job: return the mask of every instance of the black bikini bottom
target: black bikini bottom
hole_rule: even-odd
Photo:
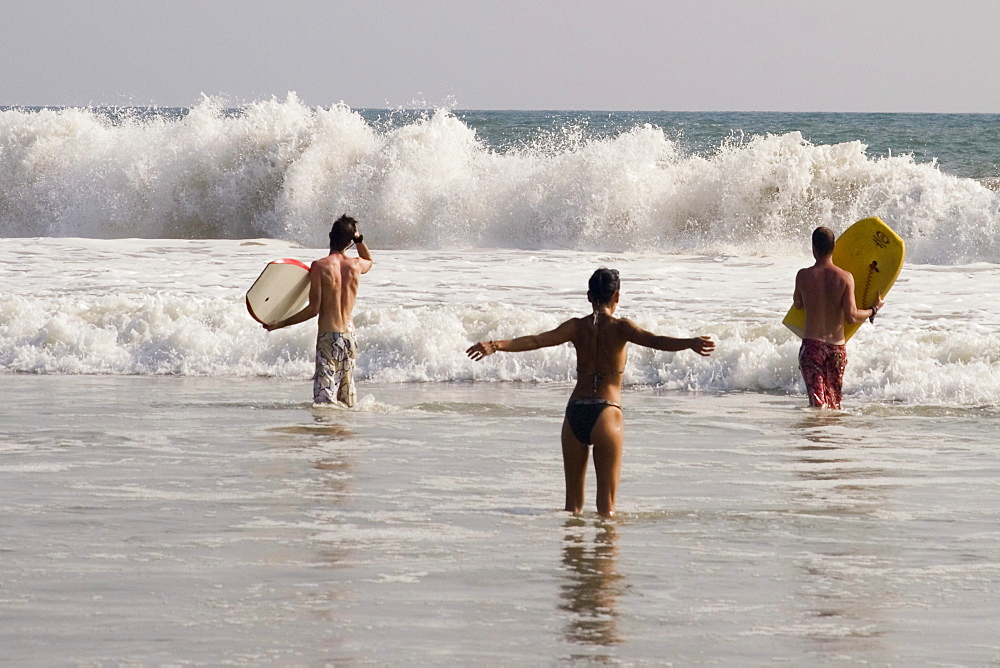
[[[621,410],[621,406],[617,403],[601,399],[575,399],[569,401],[566,410],[566,419],[574,435],[582,444],[592,445],[592,431],[602,411],[608,407],[615,407]]]

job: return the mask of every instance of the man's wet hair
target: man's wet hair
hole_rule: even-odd
[[[812,234],[812,245],[815,252],[821,257],[825,257],[831,255],[834,249],[835,243],[835,236],[832,230],[826,227],[817,227]]]
[[[336,220],[333,224],[329,234],[330,246],[332,252],[337,252],[345,250],[352,242],[357,234],[357,221],[351,217],[345,214]]]
[[[588,298],[595,307],[610,302],[615,294],[620,288],[620,283],[619,272],[614,269],[602,268],[596,270],[589,279],[589,287]]]

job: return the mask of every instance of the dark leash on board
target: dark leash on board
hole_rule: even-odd
[[[865,287],[862,296],[862,303],[867,304],[868,302],[868,295],[871,281],[874,273],[880,273],[877,264],[877,260],[873,260],[869,266]],[[869,318],[869,322],[873,323],[877,309]],[[868,309],[873,307],[864,307]]]

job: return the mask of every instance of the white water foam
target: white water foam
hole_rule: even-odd
[[[355,318],[361,350],[358,373],[363,381],[418,383],[479,380],[568,383],[575,378],[575,357],[570,345],[518,355],[498,355],[476,364],[463,353],[473,341],[541,332],[586,312],[585,282],[597,265],[621,269],[624,292],[619,312],[649,330],[674,336],[713,335],[719,346],[711,359],[632,348],[624,382],[676,390],[801,393],[797,359],[798,340],[779,321],[789,305],[794,272],[806,258],[747,258],[593,253],[566,251],[532,252],[485,250],[450,253],[375,250],[376,267],[363,280]],[[242,296],[267,261],[281,256],[310,260],[324,253],[278,242],[33,239],[0,241],[0,280],[11,293],[0,304],[0,371],[55,374],[108,374],[310,378],[316,326],[310,323],[268,334],[248,317]],[[1000,284],[1000,270],[993,264],[947,267],[916,265],[905,269],[875,326],[866,324],[852,342],[845,389],[854,401],[936,405],[987,406],[1000,404],[1000,306],[982,298],[983,286]]]

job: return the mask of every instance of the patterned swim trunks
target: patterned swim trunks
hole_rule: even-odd
[[[356,349],[353,333],[327,332],[319,335],[317,339],[313,397],[314,403],[331,403],[340,402],[352,408],[356,401],[356,395],[353,375],[355,367]]]
[[[847,364],[846,345],[831,344],[813,339],[803,339],[799,353],[799,364],[809,397],[810,406],[840,409],[841,405],[843,375]]]

